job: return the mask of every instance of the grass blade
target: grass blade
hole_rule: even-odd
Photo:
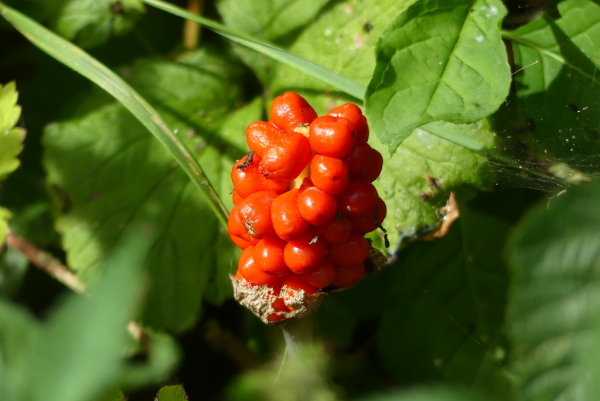
[[[0,12],[4,18],[36,46],[49,55],[87,78],[109,93],[131,112],[167,149],[181,167],[205,196],[211,207],[221,222],[226,226],[228,212],[198,162],[186,147],[167,126],[153,107],[122,79],[104,65],[76,46],[60,37],[29,18],[5,5],[0,2]]]
[[[177,16],[194,21],[233,41],[256,51],[273,59],[297,69],[302,72],[310,76],[320,80],[362,101],[363,101],[366,87],[326,68],[264,42],[260,41],[249,36],[231,29],[218,23],[191,13],[183,9],[159,0],[141,0],[142,2]]]

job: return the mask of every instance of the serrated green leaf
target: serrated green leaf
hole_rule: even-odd
[[[502,370],[502,361],[495,353],[503,347],[499,332],[503,319],[507,280],[505,267],[500,256],[511,224],[492,211],[475,211],[469,203],[459,202],[461,216],[447,236],[434,242],[422,242],[409,246],[399,253],[398,261],[384,271],[383,285],[378,291],[387,295],[386,299],[379,298],[379,304],[387,305],[379,330],[380,353],[392,375],[408,383],[416,383],[428,380],[441,380],[483,388],[489,392],[497,392],[496,385],[504,394],[507,390]]]
[[[67,39],[74,41],[84,48],[94,47],[105,43],[112,35],[119,36],[129,31],[144,11],[144,5],[139,0],[62,0],[53,6],[55,17],[53,24],[56,31]]]
[[[589,400],[598,397],[585,398],[583,393],[586,376],[582,374],[581,358],[587,351],[591,337],[591,328],[596,327],[600,313],[599,285],[600,257],[600,211],[597,204],[600,197],[600,184],[596,182],[587,186],[569,188],[566,194],[542,203],[529,213],[515,231],[506,249],[512,278],[508,301],[507,327],[512,345],[511,363],[520,382],[519,400],[544,400],[548,399]]]
[[[155,398],[155,401],[184,401],[188,400],[188,398],[183,385],[171,385],[169,386],[165,386],[160,389]]]
[[[491,114],[497,109],[508,94],[510,81],[510,72],[505,48],[500,36],[499,25],[507,11],[500,0],[426,0],[417,2],[401,13],[384,31],[376,49],[377,64],[365,96],[366,113],[370,120],[373,131],[392,152],[418,127],[431,122],[444,121],[460,124],[473,123]]]
[[[203,295],[207,290],[212,301],[220,301],[230,294],[230,283],[224,283],[234,261],[236,252],[209,207],[187,177],[174,165],[171,157],[126,110],[116,103],[109,103],[77,119],[49,126],[45,133],[46,158],[44,162],[51,183],[65,191],[73,208],[59,217],[57,226],[63,237],[68,263],[85,282],[93,275],[104,257],[118,243],[122,230],[135,222],[161,233],[147,256],[147,268],[153,281],[144,319],[147,324],[172,330],[182,330],[193,324],[198,315]],[[164,61],[141,61],[132,66],[129,79],[160,111],[181,140],[188,144],[203,164],[212,182],[225,185],[222,177],[229,174],[234,160],[247,152],[237,146],[238,139],[232,140],[235,132],[221,138],[215,129],[225,122],[237,106],[241,91],[234,84],[239,78],[239,69],[229,58],[205,48],[175,63]],[[225,194],[231,190],[230,184],[216,189]],[[244,129],[237,131],[238,138],[244,138]]]
[[[444,206],[451,191],[460,185],[469,184],[485,190],[491,186],[493,175],[487,164],[487,159],[479,153],[440,138],[440,134],[454,133],[460,137],[475,141],[491,148],[494,142],[494,135],[487,127],[485,122],[469,125],[456,125],[439,122],[429,124],[417,130],[399,147],[394,155],[388,158],[385,146],[375,138],[370,140],[372,146],[380,151],[384,156],[384,166],[380,177],[375,183],[382,198],[387,203],[388,213],[383,226],[387,229],[391,245],[396,245],[402,235],[413,235],[425,227],[437,225],[440,219],[439,209]],[[432,180],[438,180],[439,188],[431,186]]]
[[[576,170],[589,173],[598,172],[598,154],[600,150],[600,81],[598,74],[600,63],[600,50],[597,45],[600,40],[600,5],[589,0],[568,0],[558,3],[558,9],[562,17],[555,21],[548,17],[534,21],[512,32],[505,32],[504,36],[512,41],[516,67],[523,69],[515,74],[516,90],[520,113],[523,118],[531,119],[535,127],[533,132],[520,135],[521,140],[544,162],[554,163],[556,159]]]
[[[23,142],[25,138],[25,130],[15,126],[21,114],[21,107],[17,105],[18,94],[16,90],[16,86],[13,81],[5,85],[0,84],[0,182],[6,178],[6,176],[18,168],[20,163],[17,157],[23,149]],[[0,206],[0,246],[3,245],[7,234],[9,233],[8,220],[11,216],[10,212]]]

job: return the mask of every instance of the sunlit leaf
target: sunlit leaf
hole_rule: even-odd
[[[461,124],[473,123],[493,113],[509,93],[510,74],[505,47],[500,38],[499,24],[506,12],[501,0],[427,0],[418,2],[401,13],[385,30],[376,48],[377,64],[366,94],[366,111],[375,133],[392,152],[412,133],[414,129],[430,122],[443,121]]]

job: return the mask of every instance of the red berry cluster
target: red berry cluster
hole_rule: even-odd
[[[319,118],[313,108],[299,95],[288,92],[276,98],[270,107],[270,122],[259,121],[248,125],[246,139],[251,152],[233,165],[231,176],[235,189],[232,194],[235,206],[230,213],[228,227],[230,238],[243,252],[239,261],[236,278],[247,285],[268,286],[278,298],[270,304],[275,312],[289,312],[291,308],[286,303],[286,299],[302,289],[307,297],[327,287],[350,287],[365,276],[365,260],[370,256],[370,244],[364,235],[380,226],[386,215],[386,206],[371,183],[380,175],[383,162],[381,154],[367,144],[369,133],[366,119],[356,105],[348,103],[333,109]],[[267,319],[272,322],[285,319],[285,313],[271,313]]]

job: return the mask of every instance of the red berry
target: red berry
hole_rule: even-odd
[[[270,287],[275,287],[281,284],[282,280],[281,278],[265,273],[256,266],[253,255],[254,253],[254,247],[250,246],[243,251],[238,264],[238,271],[243,278],[250,283],[256,285],[266,285]]]
[[[329,259],[333,264],[339,267],[352,266],[363,262],[370,254],[370,244],[363,236],[357,233],[353,232],[347,241],[341,244],[332,246],[330,250]]]
[[[241,249],[245,249],[251,245],[253,245],[254,244],[232,234],[229,231],[229,236],[232,241],[235,245]]]
[[[336,269],[334,265],[329,261],[325,260],[317,267],[315,271],[308,273],[302,274],[301,277],[308,283],[316,288],[323,288],[329,286],[333,281],[336,275]]]
[[[272,220],[276,234],[282,239],[287,241],[307,234],[312,231],[312,227],[309,222],[302,218],[298,210],[298,189],[293,189],[275,198],[271,207],[271,214]]]
[[[298,209],[301,216],[310,223],[316,226],[322,226],[329,223],[334,219],[337,212],[337,204],[335,198],[327,194],[315,187],[310,187],[299,190],[298,198]]]
[[[300,290],[304,290],[306,296],[309,296],[317,292],[319,288],[316,288],[310,284],[304,279],[300,275],[291,274],[284,279],[282,283],[282,290],[281,295],[284,301],[290,298],[295,296]]]
[[[329,247],[324,241],[320,240],[316,236],[310,235],[289,241],[286,245],[284,251],[284,259],[286,264],[292,272],[299,274],[307,273],[315,270],[326,258],[328,254]]]
[[[357,216],[365,213],[373,208],[378,197],[376,189],[370,182],[359,179],[353,179],[355,180],[350,180],[346,189],[338,198],[338,207],[343,213],[349,216]]]
[[[371,232],[377,229],[379,225],[381,225],[387,214],[387,208],[385,202],[380,198],[378,198],[373,209],[361,215],[352,218],[352,230],[363,234]]]
[[[349,287],[355,284],[363,278],[365,274],[365,270],[364,263],[360,263],[355,265],[343,267],[338,268],[334,279],[331,285],[338,287]]]
[[[310,178],[313,184],[318,188],[329,195],[336,196],[344,192],[348,183],[348,168],[345,162],[340,159],[332,157],[320,155],[314,155],[311,160],[310,165]]]
[[[271,122],[287,132],[291,132],[300,124],[309,124],[318,117],[313,108],[306,102],[306,100],[296,93],[287,92],[282,95],[274,99],[270,109],[270,118]]]
[[[260,191],[254,193],[246,198],[245,200],[235,207],[240,209],[238,212],[240,219],[246,228],[250,236],[254,238],[259,239],[275,235],[271,215],[271,205],[273,201],[278,195],[272,191]]]
[[[367,181],[371,182],[375,181],[380,174],[382,170],[383,164],[383,158],[381,154],[375,149],[371,149],[369,154],[369,158],[367,164],[363,173],[361,177]]]
[[[348,119],[330,116],[323,116],[314,120],[310,126],[309,135],[310,146],[316,153],[333,157],[344,157],[350,154],[355,144],[356,136],[352,124]]]
[[[354,104],[350,103],[345,104],[337,107],[329,111],[326,115],[345,118],[352,122],[354,128],[356,132],[357,139],[367,141],[369,136],[369,132],[367,122],[359,107]]]
[[[290,274],[291,272],[285,263],[283,255],[284,249],[286,245],[286,242],[277,237],[268,237],[261,240],[255,245],[254,256],[255,262],[258,268],[264,272],[272,275],[283,276]]]
[[[239,213],[240,205],[236,205],[231,211],[229,216],[228,223],[228,233],[232,236],[234,236],[248,243],[254,244],[259,241],[250,234],[246,226],[242,220]],[[244,249],[241,245],[237,245],[243,248]]]
[[[337,245],[346,242],[349,238],[352,231],[352,221],[348,218],[344,218],[339,220],[337,219],[327,225],[320,228],[319,233],[319,238],[331,245]]]
[[[263,157],[260,163],[260,173],[271,179],[294,180],[304,169],[311,159],[312,153],[308,139],[301,134],[297,133],[290,133],[285,135],[276,142],[262,155]]]
[[[356,145],[352,151],[348,156],[343,159],[347,166],[350,176],[359,176],[363,174],[367,165],[369,161],[369,157],[371,148],[365,141],[357,141]]]
[[[286,133],[275,125],[268,122],[258,121],[249,125],[246,130],[246,140],[250,150],[255,151],[258,156],[262,157],[263,155],[272,145],[276,141]]]
[[[260,156],[253,154],[251,163],[247,164],[248,155],[236,162],[232,169],[231,177],[235,190],[240,198],[245,198],[257,191],[273,191],[279,194],[286,192],[290,186],[290,180],[284,180],[270,179],[259,173],[259,164],[261,160]]]
[[[234,205],[236,205],[240,203],[243,199],[236,190],[233,190],[231,196],[232,194],[232,201]]]

